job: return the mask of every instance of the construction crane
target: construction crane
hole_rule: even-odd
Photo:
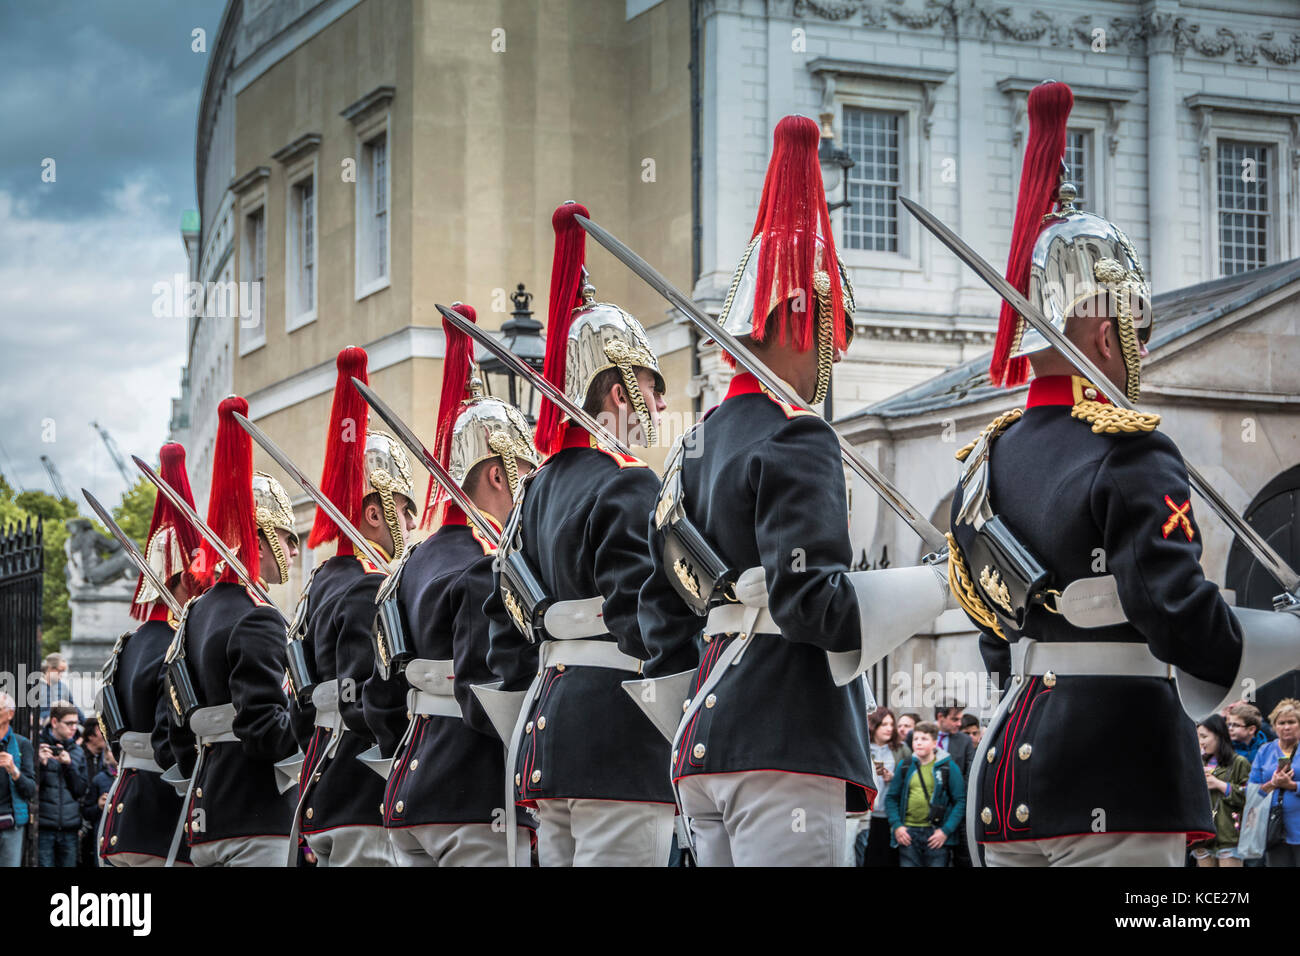
[[[50,458],[45,455],[41,455],[40,460],[44,467],[56,497],[61,500],[69,497],[64,486],[60,475],[56,467]]]
[[[134,482],[121,454],[108,431],[95,421],[89,424],[98,432],[124,481],[128,489],[132,487]]]

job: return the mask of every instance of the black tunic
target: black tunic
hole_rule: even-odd
[[[594,639],[612,641],[624,653],[643,661],[648,657],[637,616],[638,593],[643,585],[666,592],[670,586],[660,573],[654,581],[646,537],[647,517],[653,509],[660,482],[645,463],[595,448],[586,432],[571,424],[564,448],[546,461],[530,483],[521,503],[524,550],[556,602],[603,597],[603,617],[610,633]],[[536,729],[542,717],[545,725],[525,735],[515,769],[522,783],[516,795],[522,803],[548,799],[596,799],[672,803],[668,773],[669,745],[620,685],[637,674],[599,666],[548,667],[542,691],[527,717]],[[484,607],[489,618],[491,646],[488,662],[507,690],[526,690],[536,675],[539,647],[528,644],[512,623],[499,597],[499,577]]]
[[[292,794],[279,794],[274,764],[296,750],[284,686],[286,667],[286,622],[275,608],[258,601],[244,586],[232,583],[219,583],[192,603],[187,618],[184,646],[203,707],[233,703],[236,713],[233,730],[239,740],[212,745],[196,781],[189,815],[194,824],[190,846],[231,838],[289,835],[293,807]],[[171,749],[183,774],[191,775],[196,759],[195,738],[189,727],[168,726]]]
[[[410,742],[394,762],[384,796],[385,826],[401,829],[425,825],[500,823],[504,781],[504,746],[469,687],[495,680],[487,664],[488,622],[481,609],[493,586],[492,565],[496,549],[467,524],[460,510],[452,505],[446,523],[408,556],[397,590],[401,621],[417,659],[453,661],[455,699],[464,717],[417,715]],[[362,691],[365,716],[385,756],[392,757],[408,726],[407,695],[410,686],[402,675],[383,680],[375,673]],[[516,822],[529,825],[530,820],[520,811]]]
[[[120,770],[113,802],[104,806],[106,818],[99,853],[104,857],[127,853],[149,855],[165,859],[181,808],[181,798],[172,786],[162,781],[161,774],[137,769]],[[164,606],[158,605],[163,611],[141,625],[126,641],[118,657],[114,685],[122,711],[125,730],[149,734],[153,743],[165,743],[170,711],[164,685],[164,656],[174,636],[174,626],[167,619]],[[160,767],[165,771],[175,762],[168,747],[163,747]],[[188,861],[188,848],[181,848],[177,858],[182,863]]]
[[[855,808],[875,795],[868,742],[865,695],[861,681],[835,686],[825,652],[857,650],[861,643],[858,600],[847,574],[851,557],[844,475],[838,441],[831,427],[817,415],[789,408],[762,391],[752,374],[736,374],[726,398],[699,423],[683,461],[683,489],[688,517],[734,569],[765,568],[770,614],[781,631],[780,638],[760,636],[714,690],[716,706],[700,707],[681,740],[673,771],[676,780],[687,775],[769,770],[820,775],[846,780]],[[703,618],[693,615],[675,592],[646,587],[639,596],[642,627],[651,656],[645,671],[654,678],[699,667],[696,690],[734,635],[703,639]],[[662,575],[662,535],[649,521],[656,575]]]
[[[376,612],[375,597],[385,573],[365,560],[346,554],[328,559],[313,577],[308,594],[307,657],[317,682],[338,681],[340,714],[347,731],[304,804],[300,830],[307,835],[345,826],[379,825],[384,780],[356,758],[375,743],[360,711],[362,690],[374,667],[372,635]],[[294,703],[294,723],[305,756],[299,791],[308,782],[334,732],[329,728],[312,727],[316,711],[310,701]]]
[[[1034,380],[1024,416],[991,443],[989,482],[991,507],[1054,575],[1058,589],[1079,578],[1114,574],[1127,623],[1083,630],[1038,605],[1028,610],[1022,630],[1007,632],[1011,642],[1024,636],[1043,642],[1123,642],[1146,643],[1155,657],[1206,680],[1229,686],[1234,681],[1241,651],[1240,628],[1215,585],[1205,579],[1200,564],[1200,533],[1191,514],[1188,472],[1175,443],[1159,431],[1101,434],[1070,414],[1077,394],[1087,383],[1065,375]],[[1194,724],[1181,707],[1172,681],[1153,677],[1058,676],[1051,687],[1034,674],[1002,727],[990,728],[993,758],[977,766],[977,833],[982,843],[1111,832],[1186,833],[1200,838],[1214,835]],[[1011,645],[983,630],[979,644],[987,666],[1007,687]],[[958,545],[968,552],[974,532],[968,525],[954,525]],[[963,501],[959,485],[953,503],[954,523]]]

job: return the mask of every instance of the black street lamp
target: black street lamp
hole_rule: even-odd
[[[822,122],[821,137],[818,154],[829,211],[851,207],[847,187],[847,171],[857,164],[848,149],[836,148],[833,126],[833,113],[822,113],[821,118]],[[836,202],[830,202],[829,197],[842,183],[844,187],[844,198]]]
[[[534,295],[526,291],[521,281],[510,297],[515,307],[510,318],[501,327],[499,336],[503,344],[521,360],[540,374],[543,370],[546,347],[542,324],[534,318],[529,306]],[[486,388],[489,394],[506,400],[520,410],[530,424],[535,424],[539,394],[531,382],[517,382],[515,373],[509,370],[503,362],[489,354],[478,363],[484,375]]]

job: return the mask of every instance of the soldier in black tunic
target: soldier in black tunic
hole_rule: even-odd
[[[321,866],[392,866],[392,852],[381,820],[384,780],[357,758],[376,743],[361,711],[361,691],[373,668],[372,636],[376,614],[375,597],[386,571],[355,551],[353,545],[324,511],[318,508],[308,547],[314,548],[338,539],[338,553],[315,569],[300,600],[301,640],[314,685],[309,699],[294,700],[294,728],[305,757],[298,792],[298,826]],[[353,385],[353,377],[368,382],[366,352],[349,346],[337,355],[337,377],[320,489],[387,561],[401,560],[414,520],[413,481],[406,452],[389,435],[367,431],[368,407]]]
[[[200,556],[201,567],[216,579],[208,591],[188,605],[173,646],[183,649],[201,706],[182,725],[173,721],[168,728],[169,743],[181,774],[192,779],[184,824],[194,866],[281,866],[287,856],[293,804],[281,791],[275,764],[296,750],[284,685],[286,669],[286,622],[277,609],[257,599],[205,540]],[[252,471],[252,441],[232,416],[249,413],[246,400],[232,395],[221,402],[207,523],[236,553],[251,574],[283,584],[299,548],[291,505],[281,485],[272,477]]]
[[[164,684],[164,656],[171,643],[178,623],[150,582],[141,573],[130,613],[144,623],[135,631],[122,637],[114,650],[111,668],[112,691],[120,707],[124,728],[113,742],[120,748],[119,770],[100,819],[97,850],[103,864],[117,866],[162,866],[166,860],[174,827],[181,810],[181,800],[174,788],[162,780],[162,774],[175,763],[165,739],[169,709]],[[202,583],[187,569],[199,550],[200,538],[195,529],[160,491],[156,499],[144,555],[160,579],[182,605],[202,591]],[[185,450],[180,444],[168,443],[160,449],[159,475],[193,507],[193,499],[185,464]],[[179,852],[177,862],[189,864],[188,847]],[[155,742],[165,762],[155,760]]]
[[[383,588],[381,600],[391,603],[410,646],[404,670],[383,675],[378,666],[363,690],[364,714],[379,744],[380,755],[392,761],[383,800],[384,820],[399,866],[503,866],[508,864],[506,826],[516,827],[516,863],[528,865],[532,822],[523,810],[503,809],[504,750],[501,739],[470,687],[494,679],[488,665],[488,620],[481,610],[492,589],[496,544],[471,524],[461,508],[431,478],[422,525],[437,531],[413,548]],[[538,459],[525,419],[512,405],[483,395],[477,378],[470,382],[471,346],[467,336],[443,321],[448,344],[434,453],[498,535],[521,479],[538,465]],[[472,307],[457,303],[454,307],[471,321],[477,318]]]
[[[851,553],[843,466],[836,435],[819,415],[780,403],[748,372],[736,374],[725,397],[670,455],[662,492],[648,525],[656,576],[675,580],[676,592],[646,585],[640,593],[641,627],[649,654],[646,694],[665,710],[656,723],[673,735],[671,771],[701,866],[758,865],[836,866],[845,864],[846,810],[868,808],[876,792],[867,737],[867,702],[860,674],[907,635],[877,624],[893,607],[876,599],[880,580],[897,582],[892,600],[923,621],[943,611],[946,592],[935,570],[925,567],[849,573]],[[832,366],[846,346],[852,320],[852,291],[835,251],[817,160],[818,126],[810,119],[792,115],[778,124],[757,223],[719,320],[807,402],[824,400]],[[715,588],[688,559],[666,551],[680,516],[701,535],[723,568]]]
[[[1295,622],[1292,616],[1232,609],[1201,571],[1201,533],[1192,514],[1188,471],[1174,442],[1157,430],[1158,416],[1116,408],[1006,305],[990,370],[996,384],[1018,385],[1034,370],[1025,406],[1001,416],[958,456],[965,464],[953,503],[952,584],[981,633],[980,650],[1005,692],[974,759],[967,803],[968,837],[983,844],[986,865],[1183,865],[1186,843],[1214,835],[1193,722],[1237,696],[1242,674],[1262,682],[1279,672],[1255,651],[1273,651],[1250,634]],[[1059,176],[1072,94],[1064,84],[1048,82],[1030,92],[1030,136],[1007,277],[1133,402],[1153,320],[1141,265],[1126,235],[1109,221],[1073,207],[1074,187]],[[1117,747],[1141,726],[1143,747]],[[1015,541],[1029,559],[1008,560],[1007,541]]]
[[[490,619],[491,651],[489,662],[506,691],[528,691],[507,758],[512,799],[539,811],[538,848],[540,865],[666,865],[670,851],[674,805],[667,777],[668,746],[620,685],[637,674],[647,655],[637,619],[637,593],[652,574],[644,529],[659,483],[645,462],[608,450],[549,401],[543,403],[536,433],[538,450],[550,456],[526,483],[501,549],[522,555],[554,604],[526,635],[520,630],[519,595],[499,584],[484,607]],[[597,303],[584,279],[585,234],[572,217],[587,211],[573,202],[558,207],[552,220],[557,236],[551,286],[545,375],[575,403],[610,423],[611,432],[653,444],[665,384],[641,324],[615,304]],[[669,589],[661,574],[657,586]]]

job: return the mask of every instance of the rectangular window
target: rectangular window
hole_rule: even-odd
[[[1219,244],[1219,273],[1224,277],[1259,268],[1267,264],[1269,257],[1271,148],[1265,144],[1220,140],[1217,145],[1217,189]]]
[[[315,301],[315,202],[314,179],[309,175],[293,183],[290,192],[286,262],[286,305],[287,327],[291,330],[314,319]]]
[[[898,193],[901,187],[900,114],[845,106],[843,113],[843,142],[856,164],[846,172],[846,197],[851,205],[845,209],[841,237],[845,248],[892,252],[899,251]]]
[[[311,311],[314,307],[314,201],[313,180],[307,179],[297,186],[300,214],[300,290],[299,305],[301,311]]]
[[[1068,130],[1064,159],[1068,167],[1069,180],[1076,187],[1077,193],[1075,204],[1078,208],[1092,210],[1092,173],[1091,166],[1092,132],[1088,130]]]
[[[226,313],[237,317],[240,334],[240,350],[242,355],[264,344],[266,335],[266,229],[265,206],[245,214],[243,239],[241,247],[241,286],[245,290],[234,295],[234,311]],[[255,302],[256,315],[244,315],[243,311],[249,303]]]
[[[387,244],[388,183],[386,155],[387,151],[386,137],[382,137],[370,143],[370,148],[373,166],[374,190],[374,226],[376,241],[375,266],[374,278],[378,278],[387,274],[388,249]]]
[[[386,132],[363,142],[358,188],[357,217],[357,280],[358,296],[363,296],[387,285],[389,269],[389,236],[390,182]]]

